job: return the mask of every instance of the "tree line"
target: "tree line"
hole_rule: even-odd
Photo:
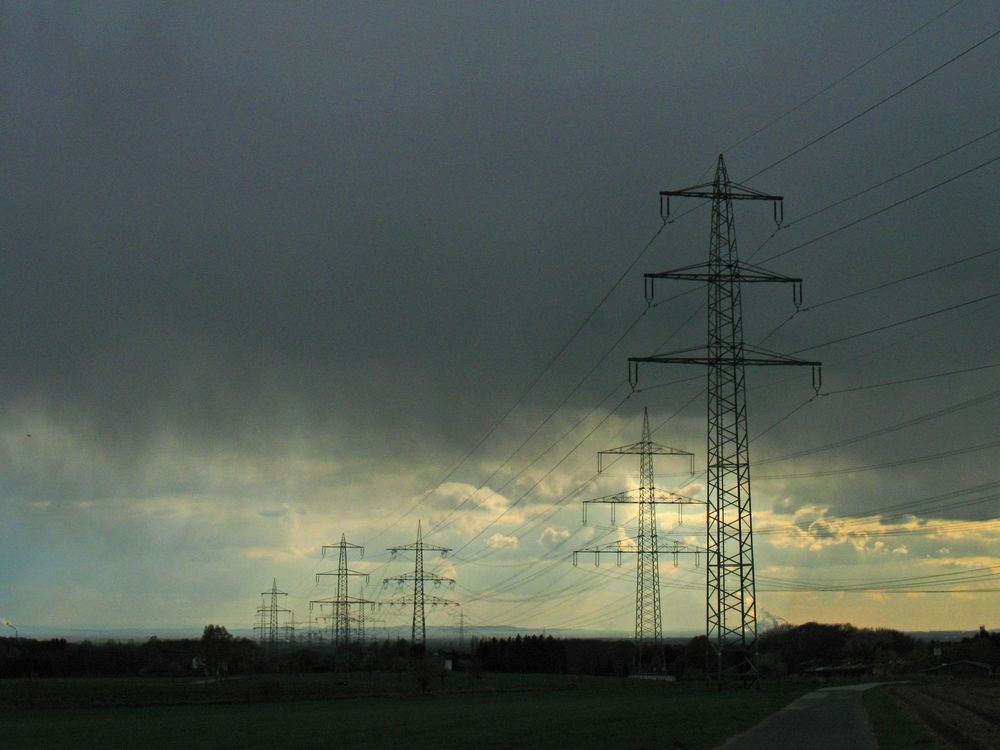
[[[238,673],[360,671],[399,672],[410,670],[416,653],[406,640],[354,643],[333,650],[329,645],[304,643],[284,644],[279,649],[268,649],[253,640],[231,636],[223,626],[208,625],[200,639],[163,640],[153,637],[144,642],[72,642],[61,639],[0,638],[0,678],[29,677],[77,677],[226,675]],[[763,677],[797,676],[829,668],[868,667],[887,673],[919,671],[940,663],[970,660],[1000,668],[1000,632],[991,633],[984,628],[974,635],[957,641],[938,642],[917,640],[897,630],[811,622],[800,625],[783,625],[763,633],[758,640],[759,666]],[[451,660],[453,668],[459,671],[573,674],[616,676],[655,671],[681,679],[700,679],[704,674],[708,642],[703,635],[684,643],[667,643],[655,650],[628,640],[577,639],[535,635],[473,639],[470,650],[435,649],[438,661]]]

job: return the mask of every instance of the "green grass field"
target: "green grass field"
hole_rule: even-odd
[[[464,675],[450,675],[450,685],[425,695],[388,674],[380,692],[353,679],[350,685],[330,685],[341,690],[337,699],[303,701],[286,699],[318,687],[293,675],[277,678],[276,702],[129,707],[40,709],[8,709],[0,712],[6,747],[145,748],[271,748],[285,743],[293,747],[396,748],[400,747],[539,748],[713,748],[729,736],[749,727],[804,692],[800,686],[768,686],[761,690],[714,691],[700,685],[660,683],[616,679],[504,675],[488,675],[476,682]],[[91,681],[93,687],[102,682],[106,692],[127,689],[123,681]],[[230,682],[234,700],[239,700],[237,679]],[[243,681],[250,687],[256,678]]]

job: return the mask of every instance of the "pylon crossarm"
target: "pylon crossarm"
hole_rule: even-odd
[[[451,552],[453,548],[447,548],[420,542],[422,543],[413,543],[385,549],[394,557],[399,553],[421,549],[424,551],[434,551],[442,553],[442,556],[447,556],[447,553]]]
[[[345,597],[324,597],[317,599],[310,600],[309,603],[319,605],[333,605],[340,604],[344,605],[367,604],[375,603],[371,600],[368,600],[362,597],[347,596]]]
[[[678,494],[670,491],[658,490],[654,490],[653,498],[651,502],[656,504],[671,505],[689,505],[691,504],[704,505],[706,501]]]
[[[721,191],[719,185],[715,182],[701,184],[675,190],[664,190],[659,193],[661,197],[673,197],[718,198],[734,200],[766,200],[779,201],[783,200],[783,196],[777,195],[771,195],[747,186],[729,180],[726,184],[726,188]]]
[[[692,364],[706,366],[713,366],[727,364],[734,364],[750,366],[807,366],[812,368],[813,373],[812,378],[814,390],[818,393],[821,387],[821,362],[802,360],[777,354],[759,352],[760,356],[737,356],[734,352],[728,355],[718,356],[705,355],[701,356],[687,356],[691,351],[700,351],[688,349],[674,352],[641,357],[632,357],[628,359],[630,385],[634,389],[638,383],[638,367],[640,363]],[[750,347],[744,347],[746,352],[759,353]]]
[[[727,364],[731,363],[748,365],[765,366],[803,366],[820,367],[822,362],[803,360],[788,356],[756,349],[745,345],[743,357],[733,353],[729,353],[718,356],[707,354],[700,356],[690,356],[690,351],[705,351],[705,349],[688,349],[642,357],[632,357],[628,358],[629,364],[647,362],[682,364],[711,365]],[[749,357],[745,356],[745,352],[758,355]]]
[[[668,505],[687,505],[696,504],[703,505],[706,501],[683,496],[675,493],[654,489],[651,496],[645,496],[643,489],[638,488],[603,497],[582,501],[583,515],[582,521],[585,526],[588,521],[588,506],[592,504],[611,505],[611,522],[616,523],[616,506],[621,505],[638,505],[643,504]]]
[[[652,548],[645,548],[635,544],[635,540],[622,540],[632,542],[628,546],[620,542],[615,542],[605,545],[577,550],[573,551],[573,563],[574,567],[578,566],[578,554],[593,554],[595,566],[600,567],[600,555],[615,555],[617,566],[621,567],[624,555],[672,555],[674,559],[674,565],[678,566],[678,557],[682,554],[694,555],[696,567],[701,555],[706,554],[704,549],[680,543],[669,545],[658,545]]]
[[[359,556],[363,558],[364,554],[364,546],[351,543],[345,541],[334,545],[323,545],[321,549],[321,557],[325,559],[326,551],[330,549],[334,549],[338,550],[345,549],[352,549],[359,550],[360,552]]]
[[[342,571],[336,571],[338,570],[320,572],[315,575],[315,583],[319,585],[321,576],[340,576],[363,577],[366,583],[368,583],[370,578],[370,574],[349,569],[345,569]]]
[[[777,195],[769,195],[743,185],[726,180],[724,186],[716,182],[693,186],[679,190],[665,191],[660,191],[660,216],[665,223],[670,217],[670,197],[704,198],[727,201],[736,200],[755,200],[772,201],[774,206],[774,220],[779,227],[783,221],[783,196]]]
[[[615,554],[618,567],[622,565],[622,555],[636,552],[639,549],[635,539],[624,539],[592,547],[589,547],[574,551],[574,557],[579,553],[594,554],[595,567],[600,565],[600,555]]]
[[[602,466],[601,457],[604,455],[641,455],[645,453],[657,455],[671,455],[690,456],[694,454],[686,450],[652,442],[646,443],[638,442],[631,444],[609,449],[602,450],[598,452],[599,465],[599,472],[602,472]]]
[[[798,310],[802,303],[802,279],[772,272],[754,265],[738,262],[730,266],[725,266],[722,272],[708,264],[699,264],[661,272],[644,274],[644,297],[650,305],[655,298],[655,280],[660,279],[712,282],[745,283],[789,283],[793,285],[793,303]]]
[[[383,579],[384,582],[388,582],[411,583],[416,580],[421,580],[425,581],[455,583],[454,579],[429,572],[425,572],[420,576],[416,576],[412,573],[407,573],[396,576]]]
[[[603,472],[604,455],[663,455],[688,456],[691,466],[691,473],[694,474],[694,453],[682,449],[651,442],[644,445],[642,442],[613,449],[598,451],[598,474]]]
[[[707,551],[703,548],[678,541],[670,541],[649,547],[642,546],[637,538],[627,538],[604,544],[577,550],[578,553],[613,554],[703,554]]]
[[[643,497],[641,488],[636,488],[617,493],[583,501],[584,504],[593,503],[605,503],[636,504],[642,502],[662,504],[671,504],[675,503],[688,504],[704,504],[706,501],[692,498],[673,492],[654,488],[654,494],[650,497]]]
[[[640,455],[644,453],[648,453],[658,455],[675,455],[688,456],[693,455],[691,452],[681,449],[656,443],[636,443],[616,448],[603,450],[598,452],[598,456],[605,455]]]
[[[424,602],[437,606],[461,606],[458,601],[443,598],[428,594],[425,594],[423,598]],[[378,607],[386,606],[409,605],[414,603],[414,598],[410,596],[404,596],[400,597],[394,597],[386,601],[376,603]]]
[[[762,267],[739,261],[731,265],[724,266],[724,271],[720,272],[712,264],[702,263],[661,272],[648,273],[644,274],[644,279],[671,279],[709,281],[719,280],[720,275],[726,280],[754,283],[768,282],[779,283],[801,283],[802,279],[798,277],[791,277],[767,270]]]

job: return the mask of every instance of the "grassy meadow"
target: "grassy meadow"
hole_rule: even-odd
[[[219,683],[143,680],[36,680],[34,694],[23,679],[0,682],[0,712],[7,747],[272,748],[283,743],[293,747],[396,748],[400,747],[551,748],[713,748],[729,736],[746,729],[804,692],[804,686],[770,685],[760,690],[713,690],[700,685],[622,679],[527,675],[451,675],[425,693],[417,687],[411,676],[383,675],[291,675],[248,677]]]

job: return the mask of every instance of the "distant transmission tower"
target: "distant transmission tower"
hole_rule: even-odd
[[[270,650],[275,649],[280,641],[287,639],[291,629],[290,625],[279,625],[279,615],[285,614],[291,617],[293,611],[279,607],[279,597],[288,596],[286,592],[279,591],[276,584],[276,579],[273,579],[272,590],[261,593],[262,599],[261,606],[257,608],[258,622],[254,629],[258,632],[258,640]]]
[[[380,638],[379,632],[382,639],[387,638],[387,632],[385,626],[385,619],[380,617],[371,616],[366,618],[365,622],[366,632],[366,636],[373,642],[377,642]]]
[[[348,550],[358,550],[360,557],[364,557],[364,547],[347,541],[344,533],[338,544],[322,546],[322,557],[326,556],[328,550],[338,550],[338,565],[336,570],[318,573],[315,578],[318,585],[322,576],[336,576],[335,596],[310,600],[310,609],[315,605],[330,607],[332,611],[330,616],[331,642],[334,646],[345,645],[353,640],[364,641],[364,606],[373,606],[375,602],[349,595],[349,581],[351,577],[363,577],[366,583],[369,579],[369,574],[349,569],[347,560]]]
[[[668,219],[671,196],[712,199],[712,212],[709,262],[660,273],[646,274],[647,296],[651,298],[656,278],[704,281],[708,288],[708,342],[705,350],[692,349],[629,359],[630,381],[635,386],[640,362],[695,364],[707,366],[708,424],[707,449],[707,603],[706,632],[711,651],[706,673],[721,682],[732,675],[748,683],[756,681],[756,603],[752,530],[745,369],[747,365],[812,366],[814,389],[820,389],[820,363],[795,359],[744,345],[741,298],[741,283],[792,283],[795,305],[801,305],[801,279],[786,277],[738,260],[734,223],[733,200],[772,201],[776,224],[781,224],[782,196],[768,195],[730,181],[723,158],[720,154],[713,183],[660,193],[662,219]]]
[[[685,504],[703,504],[697,500],[673,493],[657,491],[655,483],[652,455],[688,456],[693,463],[693,453],[651,442],[648,411],[644,409],[642,435],[640,442],[598,452],[598,472],[603,471],[603,455],[640,455],[640,480],[638,488],[613,495],[585,501],[583,505],[583,522],[587,523],[587,506],[593,504],[611,504],[613,524],[616,508],[620,505],[639,505],[638,534],[634,539],[618,540],[609,544],[577,550],[573,553],[574,565],[580,553],[593,553],[597,564],[602,554],[615,554],[620,565],[623,554],[635,554],[637,559],[635,609],[635,639],[640,648],[651,647],[655,657],[661,650],[662,630],[658,557],[662,554],[681,554],[697,554],[704,551],[676,542],[662,546],[658,539],[656,505],[676,505],[679,517]]]
[[[425,594],[425,582],[431,581],[436,587],[444,583],[454,585],[454,579],[444,577],[431,572],[425,572],[423,562],[423,552],[427,550],[439,552],[443,556],[450,552],[449,548],[427,544],[422,541],[422,528],[419,520],[417,538],[414,543],[388,548],[393,558],[398,554],[404,552],[414,552],[415,564],[413,573],[384,579],[383,585],[394,582],[400,585],[413,583],[413,596],[394,599],[394,603],[404,604],[412,602],[413,612],[411,634],[411,644],[415,647],[426,647],[425,603],[429,603],[433,606],[459,606],[456,601]]]

